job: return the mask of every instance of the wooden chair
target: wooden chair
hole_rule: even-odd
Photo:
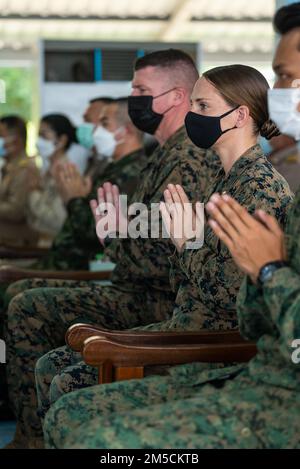
[[[99,384],[110,383],[114,381],[143,378],[145,367],[159,365],[176,365],[194,362],[218,363],[247,362],[257,353],[255,344],[245,341],[240,335],[238,331],[211,331],[189,332],[151,332],[129,331],[111,331],[95,326],[84,324],[75,324],[68,329],[66,336],[66,342],[74,351],[81,352],[84,360],[88,365],[98,368],[99,374]]]
[[[49,248],[27,247],[16,247],[1,245],[0,248],[0,259],[39,259],[45,256],[49,252]]]
[[[23,268],[16,265],[5,264],[0,266],[0,284],[9,283],[24,279],[33,278],[59,279],[66,280],[95,281],[111,280],[110,279],[112,271],[93,272],[80,270],[76,271],[61,271],[39,270]],[[39,259],[47,255],[50,250],[46,248],[30,247],[11,247],[2,245],[0,248],[0,259],[4,259],[8,261],[13,260]]]
[[[59,271],[41,270],[37,270],[21,268],[15,266],[9,265],[0,266],[0,284],[12,283],[19,280],[34,278],[45,279],[77,280],[82,281],[98,281],[109,280],[111,276],[112,271],[102,271],[98,272],[82,271]]]

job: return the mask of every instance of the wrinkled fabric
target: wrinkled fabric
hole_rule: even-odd
[[[67,218],[62,228],[55,238],[49,252],[46,257],[35,263],[34,268],[45,270],[87,270],[89,267],[89,261],[94,259],[97,254],[103,251],[96,234],[94,218],[89,205],[89,201],[97,197],[97,189],[106,182],[110,182],[118,185],[122,194],[127,194],[129,200],[139,183],[140,172],[147,162],[143,148],[125,156],[121,159],[106,166],[103,172],[93,178],[93,185],[91,193],[86,198],[80,197],[75,198],[70,201],[67,206]]]
[[[112,286],[93,285],[85,288],[43,288],[28,290],[14,298],[9,305],[6,332],[7,354],[7,371],[10,399],[19,423],[20,432],[27,438],[40,436],[42,431],[37,411],[34,370],[37,360],[48,351],[64,344],[64,335],[68,327],[75,322],[87,322],[96,324],[109,329],[126,329],[161,321],[169,318],[172,312],[174,301],[174,295],[169,284],[169,266],[168,257],[173,251],[173,246],[169,239],[159,238],[153,239],[129,239],[113,241],[106,249],[117,265],[112,277]],[[141,183],[131,201],[143,202],[148,207],[162,199],[164,190],[168,183],[181,184],[191,199],[201,200],[218,161],[212,153],[199,150],[188,140],[183,127],[168,140],[162,148],[156,150],[140,176]]]
[[[238,323],[236,311],[236,298],[243,276],[232,260],[229,252],[217,239],[210,228],[206,228],[204,246],[198,250],[192,251],[186,251],[181,255],[173,254],[172,258],[171,283],[174,293],[178,290],[172,316],[160,322],[153,322],[146,325],[141,324],[135,329],[152,331],[191,330],[211,329],[216,330],[237,328]],[[291,202],[291,193],[286,182],[273,168],[263,155],[259,146],[254,146],[236,162],[229,174],[225,177],[224,171],[220,170],[213,187],[209,191],[209,195],[217,191],[221,193],[225,191],[233,196],[252,213],[258,207],[264,209],[275,216],[283,226],[286,221],[286,215]],[[58,397],[67,392],[73,391],[77,383],[79,388],[91,385],[92,368],[81,362],[76,366],[73,361],[65,370],[53,365],[60,361],[55,356],[55,351],[51,351],[39,360],[39,365],[36,374],[40,406],[40,415],[44,417],[49,407],[53,402],[49,395]],[[70,353],[69,349],[65,347],[66,358]],[[64,361],[62,357],[63,349],[59,349],[59,356]],[[94,384],[98,383],[95,376]]]
[[[288,267],[279,269],[262,288],[252,284],[248,277],[244,280],[237,298],[237,308],[239,325],[243,337],[257,342],[258,354],[248,363],[229,368],[198,363],[183,365],[171,368],[167,377],[149,377],[142,380],[136,380],[92,387],[65,395],[51,407],[46,417],[44,428],[46,446],[53,448],[200,448],[266,448],[271,449],[300,448],[300,362],[297,358],[300,354],[292,345],[294,340],[300,338],[300,192],[299,190],[289,214],[285,232],[286,236]]]

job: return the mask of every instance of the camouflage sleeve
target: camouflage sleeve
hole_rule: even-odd
[[[242,272],[238,269],[231,256],[227,248],[210,235],[210,239],[199,249],[194,251],[184,250],[179,256],[179,261],[181,268],[187,277],[196,285],[198,285],[198,291],[200,300],[208,309],[213,310],[217,307],[221,310],[235,310],[236,294],[244,276]],[[207,234],[210,229],[206,230]]]
[[[139,238],[135,239],[129,238],[124,240],[120,240],[125,248],[126,252],[130,252],[131,261],[134,259],[137,270],[143,275],[146,271],[150,277],[159,276],[161,271],[169,270],[169,262],[168,258],[174,251],[174,247],[169,238],[151,238],[150,232],[148,239]],[[206,174],[199,175],[199,165],[196,160],[192,161],[182,158],[182,160],[167,173],[162,183],[155,193],[155,197],[150,202],[158,204],[165,199],[163,195],[168,184],[180,184],[186,193],[190,201],[202,201],[203,187],[206,180]],[[159,222],[161,227],[162,221],[161,216],[159,212]],[[122,248],[120,244],[121,252]]]
[[[89,206],[89,200],[86,198],[74,198],[68,203],[67,207],[69,223],[69,229],[71,229],[73,238],[79,243],[83,243],[87,246],[91,243],[95,244],[96,234],[96,230],[95,223],[93,215]],[[99,248],[101,251],[101,246],[99,242]]]
[[[236,296],[244,276],[235,264],[227,247],[217,239],[210,227],[206,226],[205,230],[203,247],[195,251],[185,250],[180,254],[179,259],[182,270],[199,288],[199,293],[204,304],[209,308],[234,309],[236,301]],[[281,224],[285,224],[286,213],[292,200],[289,195],[284,195],[282,198],[275,200],[273,190],[270,191],[261,186],[261,182],[252,181],[247,185],[240,184],[238,189],[234,195],[235,199],[248,210],[249,213],[253,213],[258,207],[266,211],[275,217]]]
[[[256,341],[260,338],[263,333],[269,332],[272,334],[274,326],[272,317],[260,286],[254,285],[250,279],[246,277],[243,282],[237,296],[237,308],[240,332],[246,339]],[[278,195],[277,202],[273,195],[268,199],[265,195],[262,199],[263,192],[260,192],[257,203],[261,204],[260,207],[275,217],[282,226],[285,227],[287,218],[292,206],[292,195],[284,186],[280,186],[277,181],[275,185],[270,183],[270,187],[274,186],[275,191]],[[254,209],[251,206],[250,212]]]
[[[184,274],[181,268],[179,260],[176,249],[175,247],[174,250],[175,251],[173,255],[169,257],[170,269],[169,277],[172,290],[172,291],[176,293],[179,289],[184,277]]]
[[[112,184],[118,184],[121,194],[127,194],[129,200],[138,183],[141,163],[143,159],[142,153],[137,160],[132,161],[131,166],[121,167],[115,163],[111,169],[110,172],[106,171],[104,180],[98,179],[91,193],[87,198],[79,197],[73,199],[67,204],[68,218],[68,228],[75,243],[88,250],[92,247],[92,251],[102,252],[103,248],[96,235],[96,228],[94,218],[89,205],[89,200],[97,198],[97,189],[102,185],[105,180],[109,180]],[[115,243],[110,243],[113,246],[109,246],[111,259],[116,257],[113,253],[115,250]]]
[[[92,220],[94,222],[92,214],[89,221],[90,211],[85,199],[74,199],[74,203],[70,211],[71,215],[68,216],[62,228],[55,238],[47,256],[35,263],[33,267],[37,269],[73,270],[85,270],[89,268],[89,260],[93,259],[97,253],[101,253],[103,249],[96,235],[94,224],[92,230]]]
[[[244,338],[252,341],[256,341],[261,337],[262,331],[266,331],[270,326],[270,322],[268,307],[264,299],[262,290],[258,285],[254,285],[249,277],[245,277],[238,294],[237,299],[237,308],[239,323],[239,327],[241,334]]]
[[[112,239],[108,237],[107,237],[104,242],[104,251],[105,253],[109,258],[112,262],[117,263],[120,259],[120,254],[119,256],[120,251],[119,247],[120,241],[117,239]]]
[[[300,316],[299,312],[300,304],[300,274],[288,266],[277,270],[269,281],[264,286],[263,291],[264,299],[268,307],[272,319],[275,326],[279,332],[280,350],[285,359],[290,363],[291,359],[291,345],[294,339],[300,339]]]

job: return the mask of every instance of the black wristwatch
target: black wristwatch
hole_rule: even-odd
[[[271,279],[276,271],[281,268],[289,266],[288,265],[288,263],[284,261],[274,261],[266,264],[260,269],[258,277],[258,282],[261,286],[267,281]]]

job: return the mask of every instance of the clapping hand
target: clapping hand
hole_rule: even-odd
[[[54,175],[56,182],[58,190],[65,204],[66,204],[72,199],[79,197],[87,197],[91,191],[92,187],[92,181],[90,177],[82,177],[77,168],[73,163],[66,163],[57,165]]]
[[[127,231],[127,218],[123,213],[120,206],[120,195],[118,186],[108,182],[98,189],[98,200],[94,199],[90,201],[90,206],[93,213],[96,225],[97,236],[101,244],[104,245],[105,238],[108,236],[112,237],[116,237],[117,233],[126,235]]]
[[[251,216],[246,209],[236,202],[234,199],[227,195],[214,194],[207,205],[206,208],[211,217],[209,223],[215,234],[223,241],[230,251],[233,258],[241,270],[250,276],[253,282],[256,283],[260,269],[266,264],[273,261],[286,260],[286,252],[284,240],[284,234],[275,218],[271,216],[262,210],[257,210],[254,216]]]
[[[203,238],[204,218],[203,204],[196,202],[194,211],[192,205],[182,187],[178,185],[169,184],[167,189],[164,192],[164,196],[165,202],[161,202],[160,209],[164,224],[169,235],[178,252],[182,251],[188,240],[195,238],[199,240]]]

